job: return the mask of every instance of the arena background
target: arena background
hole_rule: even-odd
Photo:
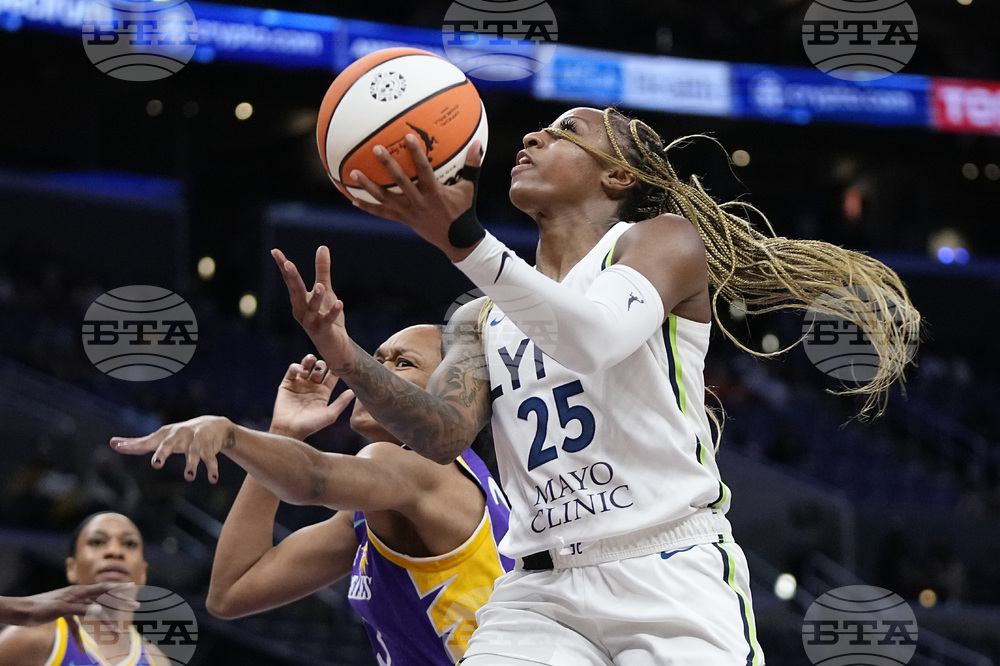
[[[223,460],[220,484],[184,483],[176,459],[155,474],[144,458],[119,458],[106,447],[111,434],[143,434],[164,423],[211,412],[266,429],[274,390],[287,365],[311,349],[292,320],[281,281],[267,250],[279,246],[311,276],[311,255],[320,242],[332,247],[335,288],[347,304],[348,330],[369,350],[404,324],[442,321],[450,304],[472,286],[442,256],[401,228],[357,214],[326,180],[315,151],[315,114],[336,67],[199,55],[179,73],[155,82],[125,82],[98,73],[84,52],[78,28],[54,25],[81,2],[0,2],[0,471],[0,594],[26,594],[60,586],[68,532],[83,515],[110,507],[134,516],[147,537],[152,583],[188,598],[200,621],[199,645],[191,664],[374,664],[362,627],[347,605],[342,584],[284,609],[229,623],[211,618],[203,605],[216,532],[243,478],[242,470]],[[708,131],[731,152],[745,150],[750,163],[734,167],[708,142],[687,147],[674,157],[682,173],[697,173],[720,199],[743,196],[767,213],[778,234],[821,239],[869,252],[897,269],[926,320],[927,335],[904,395],[895,390],[884,418],[868,424],[850,420],[858,403],[825,392],[837,386],[813,367],[800,347],[770,362],[752,359],[716,332],[706,375],[730,415],[718,459],[735,497],[730,518],[750,558],[761,641],[772,665],[808,664],[801,640],[802,617],[814,597],[840,585],[862,583],[889,588],[912,603],[922,633],[913,664],[983,664],[1000,661],[1000,416],[994,331],[1000,284],[1000,236],[995,229],[1000,187],[1000,85],[986,83],[976,127],[878,126],[864,110],[837,116],[755,118],[635,109],[666,137]],[[561,45],[682,58],[811,70],[801,43],[805,0],[552,2]],[[189,366],[157,382],[123,382],[98,373],[84,353],[80,324],[89,305],[107,289],[137,283],[167,287],[187,299],[198,317],[199,341]],[[507,202],[508,172],[523,137],[577,103],[604,104],[578,88],[575,100],[542,100],[524,86],[481,85],[491,133],[479,204],[481,218],[530,260],[533,224]],[[919,22],[918,46],[902,74],[1000,82],[1000,8],[988,0],[910,0]],[[388,23],[384,35],[405,41],[403,25],[439,31],[450,2],[287,2],[280,10]],[[747,344],[760,348],[769,334],[786,344],[797,338],[801,317],[762,317],[746,321],[724,311]],[[352,452],[362,445],[341,422],[312,443],[326,450]],[[278,520],[289,530],[326,517],[323,508],[283,507]],[[776,597],[775,582],[781,572],[799,582],[790,600]],[[200,258],[216,262],[210,280],[198,276]],[[239,121],[233,111],[240,102],[252,103],[252,116]],[[241,314],[240,301],[247,293],[255,297],[256,311]],[[670,90],[648,93],[669,102]]]

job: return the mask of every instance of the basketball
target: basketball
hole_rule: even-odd
[[[404,139],[407,133],[415,134],[421,142],[438,181],[447,184],[455,181],[465,163],[468,146],[478,138],[486,148],[488,132],[486,113],[478,92],[463,71],[447,60],[430,52],[411,48],[392,48],[376,51],[355,61],[336,77],[322,101],[317,123],[317,140],[320,157],[331,180],[348,198],[375,202],[349,175],[354,169],[359,170],[379,185],[398,192],[389,174],[371,151],[377,145],[384,146],[412,179],[416,181],[416,168]]]

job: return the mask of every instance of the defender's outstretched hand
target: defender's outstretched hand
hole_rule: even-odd
[[[338,368],[355,358],[354,343],[347,334],[343,310],[343,302],[338,299],[330,283],[330,254],[327,246],[321,246],[317,249],[315,265],[316,277],[312,291],[307,291],[303,280],[296,266],[278,248],[271,251],[286,285],[291,303],[293,316],[303,328],[328,364]]]
[[[475,216],[476,183],[482,162],[483,153],[481,141],[474,141],[468,151],[465,165],[457,183],[445,185],[438,182],[420,141],[415,135],[409,134],[404,138],[417,170],[417,183],[412,182],[403,169],[384,146],[374,147],[375,156],[388,172],[402,192],[394,193],[376,184],[364,174],[355,169],[350,176],[377,200],[378,204],[355,200],[354,205],[364,211],[383,218],[403,223],[416,231],[420,236],[440,249],[453,261],[459,261],[469,254],[475,241],[468,241],[468,232],[456,234],[455,223],[470,213]],[[459,232],[467,231],[460,227]]]
[[[95,606],[101,596],[111,594],[115,596],[116,606],[137,610],[141,605],[128,595],[134,587],[133,583],[105,582],[87,585],[74,585],[30,596],[17,598],[0,597],[0,623],[27,626],[34,626],[54,621],[58,618],[73,615],[83,616],[100,610],[101,606]]]
[[[290,365],[279,387],[273,409],[271,431],[301,440],[335,422],[354,397],[353,391],[345,390],[330,404],[330,397],[338,379],[326,366],[324,362],[310,353],[302,359],[301,363],[294,363]]]
[[[163,426],[153,433],[144,437],[134,438],[113,437],[110,442],[111,447],[120,453],[131,455],[140,455],[153,452],[152,466],[157,469],[162,468],[169,456],[175,453],[185,454],[186,462],[184,476],[190,482],[196,478],[199,463],[205,463],[209,481],[214,484],[218,481],[218,467],[217,454],[226,446],[235,446],[235,425],[225,417],[213,416],[201,416],[187,421]]]

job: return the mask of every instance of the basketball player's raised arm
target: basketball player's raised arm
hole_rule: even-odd
[[[465,305],[456,312],[445,331],[446,349],[445,357],[432,376],[425,390],[395,375],[351,340],[344,325],[342,302],[337,299],[329,285],[329,254],[325,247],[317,251],[316,280],[312,291],[308,291],[295,265],[276,249],[273,254],[288,289],[294,316],[309,336],[326,362],[354,392],[375,420],[418,453],[441,464],[450,463],[469,446],[490,418],[489,377],[477,322],[482,301],[474,301]]]
[[[475,215],[475,190],[464,179],[457,185],[442,185],[434,180],[429,162],[415,141],[406,142],[417,168],[418,184],[412,183],[396,160],[386,150],[375,153],[402,193],[394,195],[359,173],[353,176],[379,204],[355,202],[364,211],[406,224],[445,253],[540,349],[567,368],[588,375],[622,361],[648,339],[677,305],[698,295],[706,278],[704,245],[689,221],[677,216],[664,216],[639,222],[622,236],[615,264],[602,271],[583,295],[538,272],[481,227]],[[464,174],[474,182],[478,177],[481,156],[470,149]]]

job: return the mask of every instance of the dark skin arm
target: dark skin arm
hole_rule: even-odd
[[[427,458],[442,464],[450,463],[465,450],[488,421],[491,414],[489,377],[477,323],[482,301],[469,302],[457,311],[445,331],[446,355],[431,377],[425,390],[395,375],[356,344],[348,335],[343,318],[343,305],[330,286],[328,249],[322,246],[317,253],[316,281],[312,290],[308,292],[296,266],[277,250],[272,252],[287,286],[295,319],[299,322],[330,367],[352,390],[376,420],[411,448]]]

